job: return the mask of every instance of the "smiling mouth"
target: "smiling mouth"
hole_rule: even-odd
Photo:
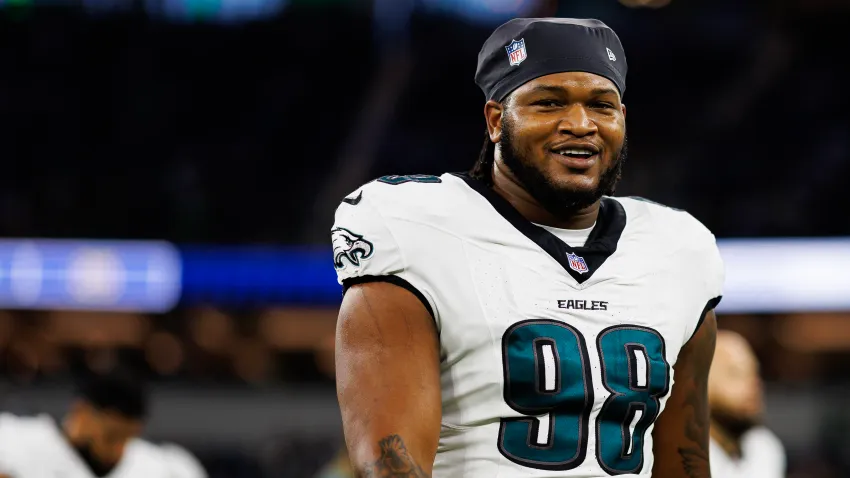
[[[571,158],[580,159],[588,159],[593,156],[597,154],[597,153],[588,149],[582,148],[567,148],[552,152],[554,152],[559,155]]]
[[[591,168],[596,162],[598,153],[589,149],[583,148],[566,148],[558,150],[554,150],[550,152],[555,156],[557,161],[575,172],[583,171]]]

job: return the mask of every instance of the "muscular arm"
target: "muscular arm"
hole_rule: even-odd
[[[425,307],[412,293],[401,287],[386,282],[373,282],[353,286],[346,292],[340,311],[336,336],[336,372],[337,390],[349,455],[358,477],[430,477],[439,437],[441,412],[439,341],[434,321]]]
[[[653,434],[655,463],[653,469],[653,476],[669,478],[710,478],[709,457],[709,413],[707,391],[707,379],[715,348],[716,330],[716,318],[713,310],[707,312],[705,319],[695,334],[681,350],[675,368],[675,383],[670,397],[663,412],[656,423]]]

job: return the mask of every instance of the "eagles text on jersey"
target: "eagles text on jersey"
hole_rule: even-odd
[[[547,230],[528,222],[505,200],[483,184],[464,175],[392,176],[369,183],[348,196],[360,198],[357,204],[341,203],[333,226],[334,264],[343,289],[359,282],[386,280],[413,291],[434,317],[439,330],[442,352],[442,426],[434,477],[479,477],[510,476],[561,477],[650,476],[653,464],[652,427],[664,407],[675,379],[673,369],[680,349],[694,333],[706,311],[719,301],[724,271],[713,235],[689,214],[633,198],[603,198],[597,223],[584,246],[572,247]]]

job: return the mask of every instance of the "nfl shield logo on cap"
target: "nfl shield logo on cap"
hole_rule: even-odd
[[[519,41],[513,40],[506,48],[510,63],[511,66],[516,66],[523,62],[527,58],[527,54],[524,39],[520,39]]]
[[[588,273],[589,269],[584,259],[581,257],[573,253],[567,253],[568,262],[570,268],[577,272],[581,274]]]

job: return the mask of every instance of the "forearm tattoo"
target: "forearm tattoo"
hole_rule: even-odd
[[[390,435],[379,441],[380,451],[380,455],[379,459],[365,467],[361,476],[365,478],[428,478],[428,476],[414,460],[410,456],[402,439],[399,435]]]

